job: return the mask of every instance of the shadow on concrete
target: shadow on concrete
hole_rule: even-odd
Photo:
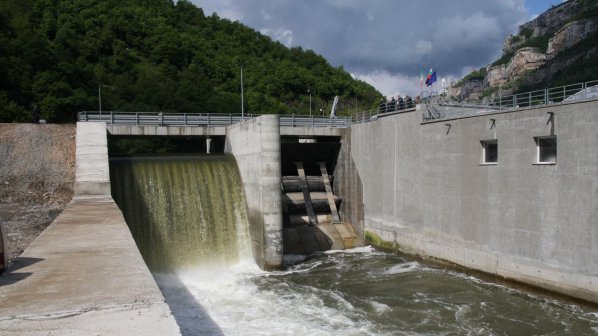
[[[0,287],[3,286],[11,285],[27,278],[33,274],[32,272],[24,272],[20,273],[14,272],[20,269],[27,267],[36,263],[45,260],[40,258],[16,257],[12,262],[7,271],[0,276]]]
[[[8,273],[30,266],[44,260],[46,259],[40,258],[18,257],[17,256],[12,262],[8,268]]]
[[[33,274],[34,273],[28,272],[26,273],[6,273],[1,276],[0,277],[0,287],[5,286],[11,285],[16,283],[27,278]]]
[[[178,277],[176,274],[160,275],[153,274],[175,318],[183,336],[207,335],[216,336],[223,336],[224,334],[218,325],[211,318],[204,308],[199,304],[194,296]]]

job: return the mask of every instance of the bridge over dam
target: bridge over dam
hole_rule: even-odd
[[[457,265],[598,304],[598,176],[598,99],[467,115],[451,118],[424,120],[426,107],[420,104],[414,109],[377,115],[355,120],[339,118],[338,125],[329,119],[287,117],[268,115],[240,119],[226,124],[201,125],[191,116],[172,118],[167,114],[127,115],[128,122],[119,123],[117,114],[84,114],[77,125],[77,171],[74,200],[48,230],[59,228],[81,201],[88,207],[98,200],[98,208],[114,205],[107,139],[126,137],[196,137],[202,139],[204,153],[228,153],[235,158],[246,199],[251,247],[256,263],[265,270],[282,268],[285,249],[303,252],[351,247],[366,243]],[[21,269],[32,274],[25,279],[4,282],[0,289],[0,316],[8,316],[9,304],[17,311],[15,319],[0,318],[0,329],[23,320],[28,309],[42,314],[49,309],[36,310],[18,299],[20,291],[30,291],[41,283],[54,283],[41,261]],[[43,258],[50,240],[67,238],[45,232],[25,253],[26,258]],[[138,316],[148,316],[167,308],[157,304],[150,310],[141,306]],[[102,224],[101,218],[89,214],[74,221]],[[149,272],[140,272],[140,278],[131,280],[135,284],[153,281]],[[126,238],[129,253],[139,253],[132,238]],[[144,267],[142,259],[137,257],[132,262],[139,271]],[[150,294],[141,294],[154,299],[160,296],[148,285]],[[161,322],[167,329],[173,321],[166,316]],[[39,306],[53,306],[51,298]],[[86,259],[81,245],[78,255]],[[0,278],[10,279],[10,273]],[[125,290],[116,288],[113,294]]]

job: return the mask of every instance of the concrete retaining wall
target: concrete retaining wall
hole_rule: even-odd
[[[107,140],[106,127],[106,123],[90,122],[78,122],[76,134],[76,165],[75,196],[81,196],[96,195],[111,196]]]
[[[336,168],[334,172],[334,192],[343,199],[339,209],[339,213],[342,221],[347,222],[352,224],[359,237],[364,241],[364,230],[363,191],[362,182],[356,166],[351,154],[351,130],[343,130],[341,140],[341,146],[336,163]]]
[[[352,127],[351,151],[363,184],[365,230],[373,231],[386,240],[398,242],[404,250],[449,261],[471,268],[553,290],[583,299],[598,302],[598,213],[598,102],[592,101],[445,121],[421,125],[421,111],[396,115]],[[533,137],[557,135],[558,164],[536,165],[536,143]],[[496,165],[481,165],[482,149],[480,140],[498,140],[498,161]]]
[[[283,252],[282,239],[282,230],[281,165],[279,116],[274,115],[259,117],[228,127],[225,151],[235,156],[243,182],[248,206],[248,212],[254,257],[260,268],[267,270],[278,269],[282,267],[282,256]]]

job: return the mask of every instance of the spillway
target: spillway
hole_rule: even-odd
[[[121,209],[144,259],[152,272],[168,272],[176,270],[192,269],[200,265],[231,265],[238,262],[241,256],[251,258],[250,238],[248,232],[246,205],[241,179],[234,158],[226,155],[196,156],[180,156],[117,158],[111,158],[110,165],[112,191],[113,197]]]

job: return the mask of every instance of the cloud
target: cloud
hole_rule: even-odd
[[[268,28],[264,28],[259,31],[263,34],[267,35],[280,42],[284,44],[285,46],[290,47],[294,46],[293,43],[293,32],[290,30],[284,28],[280,28],[273,30]]]
[[[371,83],[386,95],[392,95],[395,90],[401,91],[401,85],[407,88],[414,77],[418,83],[421,69],[434,67],[440,76],[461,76],[464,69],[479,68],[499,57],[504,39],[529,17],[523,0],[495,0],[491,1],[465,0],[454,2],[435,0],[378,0],[374,1],[346,0],[191,0],[198,6],[203,8],[206,15],[216,11],[219,16],[239,21],[289,46],[300,46],[306,49],[312,49],[330,61],[333,66],[343,65],[345,69]]]

